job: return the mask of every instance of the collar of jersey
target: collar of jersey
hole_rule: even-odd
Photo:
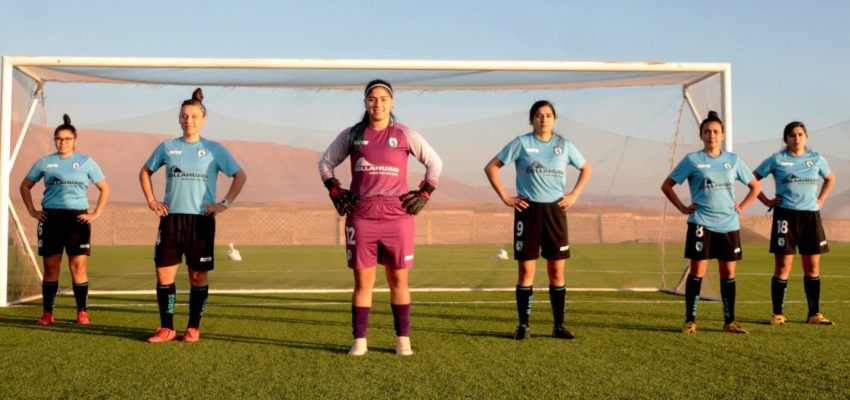
[[[556,137],[555,133],[553,131],[552,136],[548,141],[546,141],[540,140],[534,133],[533,131],[528,134],[534,139],[534,140],[540,143],[548,144],[553,142],[553,141]]]

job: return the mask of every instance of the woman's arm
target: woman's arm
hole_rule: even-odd
[[[592,172],[592,168],[588,162],[585,162],[580,169],[580,174],[574,187],[571,193],[563,196],[561,200],[558,204],[566,210],[570,208],[578,199],[581,193],[588,182]]]
[[[511,197],[504,188],[500,180],[498,170],[504,166],[505,164],[495,156],[485,167],[484,171],[491,185],[505,205],[513,208],[521,212],[524,209],[528,207],[527,202],[521,197]]]
[[[77,217],[79,221],[89,223],[89,224],[101,216],[102,213],[105,209],[106,204],[111,193],[111,189],[106,179],[103,179],[94,185],[100,190],[100,193],[96,207],[92,214],[83,214]]]
[[[824,183],[822,187],[819,195],[817,199],[817,203],[819,207],[822,207],[827,197],[833,189],[836,182],[835,178],[834,173],[830,172],[830,174],[824,179]]]
[[[20,192],[28,212],[30,216],[39,220],[40,221],[44,221],[46,218],[46,214],[43,210],[38,212],[35,208],[32,200],[31,191],[32,187],[37,183],[28,178],[24,178],[20,186]]]
[[[735,206],[736,213],[742,214],[749,206],[758,196],[761,192],[761,188],[759,183],[757,179],[753,178],[747,185],[750,190],[748,194],[743,201],[739,204]]]
[[[666,178],[661,187],[661,191],[664,193],[667,198],[682,214],[691,214],[695,212],[698,208],[697,204],[692,204],[686,208],[672,188],[677,184],[674,180],[668,177]]]
[[[770,208],[776,207],[782,204],[782,199],[778,196],[773,199],[769,199],[760,189],[757,197],[759,201],[767,207]],[[753,174],[755,179],[759,181],[764,178],[757,172],[753,170]]]
[[[232,204],[236,199],[240,193],[244,185],[247,180],[247,176],[243,169],[241,169],[234,174],[230,188],[225,196],[225,200],[227,200],[228,204]],[[223,212],[228,208],[220,203],[215,203],[213,204],[205,204],[201,206],[206,208],[203,214],[205,216],[214,216],[219,213]]]
[[[168,207],[167,205],[156,200],[153,191],[151,179],[153,172],[146,164],[141,169],[139,177],[142,190],[150,209],[155,212],[158,216],[162,217],[168,215]]]

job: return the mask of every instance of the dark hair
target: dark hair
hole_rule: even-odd
[[[548,106],[552,110],[553,116],[557,118],[556,112],[554,107],[551,102],[545,100],[541,100],[534,103],[531,108],[529,114],[529,120],[530,124],[533,121],[534,117],[541,107]]]
[[[364,93],[364,97],[368,97],[369,93],[376,87],[381,87],[385,86],[389,88],[389,92],[391,97],[393,97],[393,92],[392,85],[388,82],[380,79],[376,79],[371,81],[365,86]],[[368,125],[370,121],[370,117],[367,109],[363,115],[359,124],[361,124],[364,130]],[[396,118],[394,114],[390,111],[390,117],[391,123],[395,122]]]
[[[192,98],[184,101],[181,105],[181,111],[184,106],[192,105],[199,106],[202,110],[204,116],[206,116],[206,109],[202,102],[204,98],[201,88],[196,88],[192,95]]]
[[[794,121],[788,124],[787,124],[785,128],[784,127],[783,138],[783,142],[787,141],[788,136],[792,134],[794,129],[798,127],[802,128],[803,132],[808,136],[807,130],[803,122],[798,121]]]
[[[722,121],[719,117],[717,111],[709,111],[706,119],[704,119],[700,125],[699,133],[701,136],[703,129],[707,124],[711,122],[715,122],[721,125],[721,132],[726,132]]]
[[[71,121],[70,117],[66,114],[64,114],[63,117],[63,124],[56,127],[55,131],[54,132],[54,136],[55,136],[62,130],[67,130],[71,131],[71,132],[76,139],[77,135],[77,131],[73,125],[71,125]]]

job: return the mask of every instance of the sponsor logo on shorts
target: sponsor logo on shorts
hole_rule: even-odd
[[[795,164],[792,162],[781,162],[780,165],[783,166],[792,166]]]
[[[777,244],[779,245],[777,246],[785,246],[786,243],[785,238],[778,238]]]
[[[723,164],[725,169],[730,170],[731,170],[732,167],[730,163],[726,162]]]
[[[388,142],[390,147],[396,147],[398,143],[398,141],[396,137],[390,137]]]
[[[80,247],[82,249],[88,249],[90,248],[90,244],[81,244]]]
[[[526,149],[526,152],[529,153],[539,153],[540,150],[538,149],[528,148],[530,149]]]
[[[350,261],[351,261],[353,257],[352,252],[349,248],[347,251],[347,260]]]
[[[695,247],[697,252],[702,252],[704,247],[702,242],[696,242]]]
[[[414,259],[414,255],[410,254],[412,255],[409,255],[405,256],[404,261],[412,261]]]
[[[168,155],[181,155],[182,153],[182,151],[178,150],[172,150],[167,152]]]
[[[709,164],[697,164],[697,168],[700,169],[710,169],[711,167],[711,165]]]
[[[78,169],[80,167],[80,163],[76,162],[72,164],[72,168],[74,169]]]
[[[569,245],[565,246],[560,247],[560,251],[565,251],[569,250]]]
[[[207,153],[207,150],[205,149],[199,149],[198,152],[198,157],[201,158],[205,157]]]
[[[825,246],[827,245],[827,241],[825,240],[821,242],[820,241],[820,246]]]
[[[813,160],[806,160],[806,163],[807,167],[811,168],[815,165],[814,164]]]
[[[515,247],[517,251],[522,251],[523,247],[523,241],[517,241]]]
[[[734,252],[736,254],[740,253],[741,252],[741,248],[739,247],[735,249]]]
[[[200,262],[210,262],[212,261],[212,257],[201,257],[200,260]]]

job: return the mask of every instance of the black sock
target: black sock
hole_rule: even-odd
[[[721,279],[721,295],[723,303],[725,322],[727,324],[735,321],[735,311],[734,309],[735,305],[736,289],[735,278],[730,279]]]
[[[87,305],[89,286],[87,281],[83,283],[73,283],[73,290],[76,302],[77,310],[78,312],[87,310]]]
[[[161,322],[159,327],[174,330],[173,318],[175,301],[176,301],[176,284],[173,283],[169,285],[157,285],[157,297]]]
[[[812,277],[804,276],[804,287],[807,299],[808,306],[809,310],[808,316],[810,317],[815,315],[819,313],[820,283],[820,277]]]
[[[43,311],[52,313],[54,309],[55,305],[55,301],[57,294],[59,285],[58,281],[51,282],[43,281],[42,284],[43,306]]]
[[[188,327],[198,329],[200,324],[201,317],[202,317],[206,306],[208,295],[208,290],[209,286],[200,287],[192,286],[190,292],[189,315],[190,313]]]
[[[554,326],[557,327],[564,324],[565,304],[565,300],[566,286],[557,287],[550,285],[549,290],[550,301],[552,309],[554,321]]]
[[[525,287],[517,285],[516,288],[516,297],[519,320],[520,325],[529,326],[529,318],[531,311],[531,307],[533,295],[533,287],[529,286]]]
[[[783,314],[783,310],[787,291],[787,280],[783,280],[779,278],[774,276],[771,283],[771,291],[773,307],[773,315],[779,315]]]
[[[695,322],[696,313],[700,297],[702,278],[691,275],[688,275],[686,283],[686,292],[685,296],[686,300],[686,322]]]

